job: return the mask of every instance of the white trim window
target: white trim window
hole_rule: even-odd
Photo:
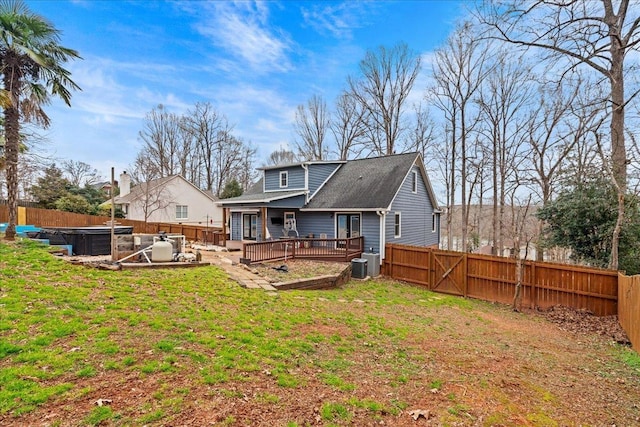
[[[417,171],[412,171],[412,193],[417,193],[418,187],[418,180]]]
[[[401,236],[401,212],[395,212],[394,217],[394,237],[396,238],[400,238]]]
[[[436,224],[437,218],[435,213],[432,213],[432,232],[436,233]]]
[[[288,186],[288,171],[280,171],[279,176],[279,187],[282,188],[287,188]]]
[[[176,205],[176,220],[184,220],[188,219],[188,206],[186,205]]]

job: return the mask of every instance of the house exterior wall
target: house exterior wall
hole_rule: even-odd
[[[308,189],[312,196],[318,189],[327,179],[341,164],[330,164],[310,164],[308,168],[308,177],[309,175],[308,184],[309,188]]]
[[[437,220],[438,215],[432,215],[434,210],[428,195],[426,186],[418,167],[414,166],[411,170],[417,172],[418,185],[416,194],[412,192],[412,172],[408,174],[392,204],[390,211],[385,218],[385,243],[393,243],[423,246],[437,245],[439,241],[439,228],[437,223],[435,233],[433,229],[433,220]],[[401,212],[401,230],[400,237],[395,237],[395,212]]]
[[[374,212],[363,212],[361,222],[361,230],[364,237],[364,252],[381,253],[380,242],[380,217]]]
[[[242,212],[231,212],[231,229],[230,234],[231,240],[235,240],[239,241],[242,240]]]
[[[162,209],[158,209],[151,213],[147,219],[148,222],[161,222],[191,224],[206,224],[208,220],[210,226],[218,227],[222,227],[222,208],[216,205],[216,203],[185,180],[176,178],[169,181],[160,189],[154,190],[168,205]],[[130,202],[127,215],[127,219],[145,221],[144,207],[145,205],[143,197]],[[176,219],[176,205],[182,205],[187,206],[187,219]]]
[[[274,169],[269,169],[264,171],[264,187],[265,191],[301,190],[305,189],[305,172],[301,165],[295,166],[285,167]],[[288,173],[288,186],[284,188],[280,187],[280,173],[285,171]]]

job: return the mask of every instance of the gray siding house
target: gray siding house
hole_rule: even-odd
[[[286,235],[290,237],[340,238],[363,237],[365,250],[379,253],[384,259],[384,247],[386,243],[395,243],[437,247],[440,240],[440,211],[420,154],[415,152],[381,157],[343,161],[309,161],[293,164],[261,167],[262,178],[242,196],[221,200],[217,203],[224,208],[230,239],[226,246],[240,248],[243,242],[277,239]]]

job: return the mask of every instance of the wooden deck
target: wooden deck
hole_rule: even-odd
[[[324,261],[347,262],[360,256],[363,251],[363,237],[339,239],[302,238],[296,239],[284,239],[269,241],[250,243],[243,244],[243,255],[240,261],[247,264],[258,262],[283,260],[288,259],[306,259]]]

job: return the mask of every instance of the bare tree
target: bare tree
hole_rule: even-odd
[[[295,153],[292,151],[286,150],[285,148],[281,147],[270,154],[266,161],[265,165],[279,165],[295,163],[297,160]]]
[[[168,112],[163,105],[159,105],[146,115],[144,123],[144,129],[139,132],[139,137],[143,144],[143,150],[148,153],[148,161],[155,165],[156,169],[161,176],[171,176],[182,172],[183,163],[182,159],[185,155],[184,148],[185,135],[181,117],[173,113]]]
[[[88,164],[80,161],[68,160],[62,161],[62,171],[66,173],[67,178],[72,185],[79,187],[86,185],[90,185],[98,183],[102,179],[97,169],[93,168]]]
[[[242,158],[240,163],[240,167],[237,168],[235,175],[236,180],[239,182],[243,190],[244,191],[248,190],[255,181],[258,175],[255,166],[255,158],[257,151],[255,147],[249,144],[245,144],[242,153]]]
[[[195,184],[199,187],[217,194],[219,189],[214,187],[215,183],[220,181],[217,176],[217,172],[221,161],[217,158],[225,149],[224,144],[230,138],[231,129],[226,118],[221,114],[209,103],[197,103],[194,110],[190,111],[185,118],[184,125],[194,140],[195,148],[199,158],[203,180]]]
[[[521,309],[521,292],[524,281],[525,263],[527,259],[531,241],[532,241],[534,234],[528,226],[529,220],[529,213],[531,205],[531,193],[527,198],[526,202],[522,203],[517,200],[514,191],[511,198],[510,208],[511,216],[510,221],[511,225],[510,230],[510,235],[513,247],[512,255],[515,260],[515,278],[516,282],[512,307],[515,312]],[[520,253],[524,245],[524,254]]]
[[[624,217],[625,196],[627,185],[627,157],[625,141],[625,106],[638,92],[626,96],[625,91],[625,61],[633,49],[637,51],[640,44],[640,7],[631,7],[635,2],[628,0],[572,1],[560,0],[540,0],[533,2],[517,0],[505,6],[504,2],[494,2],[477,13],[479,20],[493,31],[492,36],[517,46],[532,48],[545,53],[544,59],[549,60],[553,67],[563,67],[561,78],[580,67],[586,66],[609,82],[609,90],[602,106],[610,111],[610,168],[613,182],[618,192],[618,219],[613,232],[610,267],[617,270],[619,237]],[[562,66],[560,60],[567,64]]]
[[[566,89],[556,84],[548,84],[539,88],[537,104],[533,109],[531,119],[528,123],[529,146],[532,152],[529,176],[534,191],[539,194],[542,207],[546,206],[551,200],[556,185],[560,184],[559,176],[563,171],[567,172],[573,168],[567,161],[572,152],[578,161],[573,167],[584,168],[581,164],[579,155],[586,146],[583,142],[594,129],[599,127],[601,120],[598,116],[598,109],[585,105],[590,97],[582,92],[582,86],[579,81]],[[544,260],[544,253],[541,238],[544,224],[540,220],[536,255],[538,260]],[[590,158],[595,154],[592,146]]]
[[[531,78],[528,68],[512,55],[502,51],[494,58],[492,72],[485,81],[479,94],[478,103],[481,109],[482,119],[481,131],[484,137],[489,159],[492,196],[492,254],[503,254],[504,230],[501,225],[504,221],[508,190],[528,152],[526,127],[529,111],[526,104],[532,93]]]
[[[242,140],[239,139],[227,132],[222,132],[221,138],[219,142],[215,147],[214,157],[215,161],[214,168],[212,172],[212,179],[213,185],[212,190],[213,194],[219,198],[225,184],[230,177],[235,176],[237,172],[245,163],[246,157],[245,146]]]
[[[129,168],[131,172],[132,183],[139,187],[138,197],[133,203],[138,204],[143,214],[145,224],[154,212],[163,210],[172,204],[173,201],[165,183],[159,171],[157,162],[149,157],[149,153],[139,152],[133,164]]]
[[[325,160],[328,154],[328,149],[325,143],[325,137],[330,125],[330,120],[325,101],[318,95],[314,95],[307,101],[307,105],[299,105],[296,111],[295,118],[294,129],[299,139],[295,140],[298,152],[298,157],[305,160]]]
[[[451,190],[455,192],[456,171],[460,172],[460,192],[462,223],[462,250],[467,251],[467,234],[469,217],[467,207],[467,161],[468,139],[478,119],[478,112],[473,103],[478,90],[489,70],[485,65],[487,48],[478,41],[473,33],[473,29],[469,24],[464,24],[448,39],[446,45],[436,52],[436,58],[434,66],[434,76],[436,83],[434,90],[436,104],[445,114],[451,130],[452,146],[453,151],[451,159],[452,165],[450,169]],[[454,205],[452,192],[449,202],[450,207]]]
[[[356,158],[360,157],[362,140],[365,134],[364,111],[361,106],[354,97],[344,91],[337,99],[335,110],[330,126],[336,145],[336,153],[339,160],[347,160],[350,158]]]
[[[402,120],[406,101],[410,93],[420,69],[421,61],[419,56],[410,50],[405,43],[400,43],[391,48],[380,46],[377,51],[369,50],[359,64],[360,78],[348,78],[348,82],[350,93],[358,102],[366,113],[367,126],[373,129],[373,134],[383,136],[374,140],[373,151],[380,155],[387,155],[394,154],[396,150],[396,144],[405,128]]]
[[[415,119],[413,125],[408,134],[408,141],[407,146],[408,150],[421,153],[423,158],[427,163],[432,160],[431,154],[436,137],[435,134],[435,124],[428,111],[422,104],[414,105]]]

